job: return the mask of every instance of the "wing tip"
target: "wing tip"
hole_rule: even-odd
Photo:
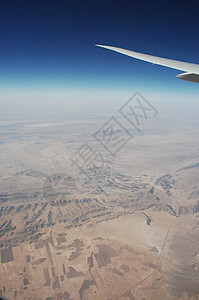
[[[99,44],[95,44],[95,46],[99,47],[103,47],[102,48],[107,46]]]
[[[95,46],[107,49],[112,50],[117,52],[117,49],[121,49],[119,48],[118,48],[111,46],[103,45],[99,44],[95,44]],[[118,51],[118,52],[119,52],[120,51]]]

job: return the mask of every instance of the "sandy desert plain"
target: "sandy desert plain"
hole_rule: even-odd
[[[180,114],[175,117],[163,113],[142,123],[142,130],[129,140],[113,155],[109,148],[105,147],[96,140],[96,135],[109,118],[105,116],[75,121],[13,121],[0,123],[1,136],[0,199],[0,297],[7,299],[81,300],[86,299],[112,300],[189,299],[199,299],[199,130],[199,123],[197,118]],[[74,162],[83,157],[94,157],[91,149],[96,149],[100,155],[95,163],[85,164],[84,170],[80,170]],[[127,138],[121,133],[115,140],[116,147]],[[116,118],[131,132],[131,126],[119,116]],[[83,148],[85,141],[89,142],[90,148]],[[103,156],[103,163],[98,159]]]

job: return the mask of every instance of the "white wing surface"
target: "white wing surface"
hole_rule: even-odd
[[[120,48],[116,47],[101,45],[95,45],[97,46],[111,50],[115,51],[128,56],[141,60],[146,61],[151,63],[179,70],[186,72],[186,73],[181,74],[177,75],[178,78],[189,81],[195,82],[199,82],[199,65],[197,64],[190,63],[164,58],[159,57],[140,53]]]

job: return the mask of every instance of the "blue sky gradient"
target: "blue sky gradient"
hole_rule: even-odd
[[[189,97],[197,100],[199,93],[199,84],[185,82],[176,78],[181,71],[173,70],[139,61],[117,53],[93,46],[97,43],[121,47],[132,50],[154,55],[195,63],[199,63],[198,12],[199,5],[197,1],[119,1],[67,1],[61,0],[57,1],[45,0],[19,1],[2,1],[0,12],[0,79],[1,105],[5,101],[17,102],[23,99],[30,102],[39,99],[50,99],[57,96],[65,98],[74,97],[80,98],[100,96],[129,95],[138,90],[147,94],[165,99],[167,95],[173,95],[177,99]]]

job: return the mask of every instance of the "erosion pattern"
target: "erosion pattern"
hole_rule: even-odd
[[[189,133],[187,139],[178,137],[179,142],[173,154],[166,155],[164,141],[161,136],[154,149],[155,136],[137,137],[137,148],[121,150],[117,159],[104,155],[106,163],[103,168],[94,166],[87,168],[87,176],[76,174],[68,164],[69,156],[75,149],[75,141],[80,137],[75,128],[68,134],[74,138],[65,138],[65,132],[42,127],[37,131],[37,127],[26,130],[18,124],[14,131],[12,126],[8,126],[8,136],[1,140],[2,155],[0,209],[0,296],[9,299],[42,299],[46,300],[59,299],[103,299],[107,300],[122,299],[199,299],[199,219],[199,155],[194,145],[191,149]],[[188,143],[190,153],[179,153],[179,149],[186,149]],[[164,168],[159,165],[164,160]],[[5,163],[8,156],[10,164]],[[16,136],[17,143],[12,142]]]

